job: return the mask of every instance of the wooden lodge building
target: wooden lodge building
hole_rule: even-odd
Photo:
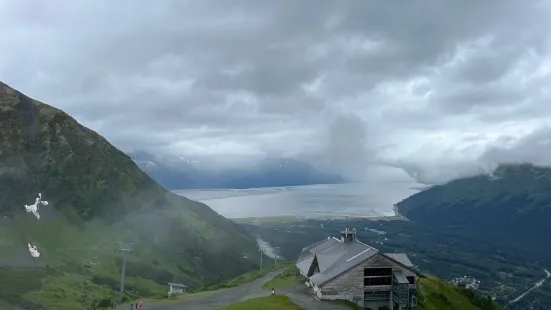
[[[341,233],[340,240],[334,237],[323,240],[306,247],[302,251],[296,264],[301,274],[306,280],[306,285],[312,288],[312,293],[317,300],[334,300],[339,299],[352,301],[365,308],[376,310],[383,305],[393,310],[414,309],[417,305],[417,301],[413,293],[419,278],[426,277],[415,270],[407,255],[402,253],[381,253],[376,249],[359,241],[356,237],[356,230],[345,229]]]

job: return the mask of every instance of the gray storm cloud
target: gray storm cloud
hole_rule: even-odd
[[[149,5],[135,1],[60,1],[0,0],[0,45],[9,47],[0,50],[0,80],[35,98],[67,111],[83,124],[97,131],[123,150],[143,150],[189,156],[241,158],[275,155],[312,158],[356,179],[379,178],[391,170],[402,169],[404,178],[411,177],[426,183],[439,183],[485,170],[489,162],[527,161],[547,165],[545,137],[551,120],[551,65],[550,61],[551,41],[551,9],[548,1],[455,1],[443,2],[434,0],[400,3],[373,1],[339,1],[319,0],[266,2],[251,0],[225,1],[163,1]]]

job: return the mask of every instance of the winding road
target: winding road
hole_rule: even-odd
[[[543,269],[546,275],[546,277],[535,283],[536,284],[509,303],[510,304],[512,304],[517,302],[520,300],[533,290],[537,288],[542,286],[545,281],[551,277],[551,273],[546,269]]]
[[[144,304],[143,310],[207,310],[217,309],[230,304],[252,298],[266,296],[270,294],[270,292],[261,288],[262,284],[274,278],[278,274],[282,272],[282,270],[278,270],[270,273],[251,282],[240,286],[222,289],[215,291],[211,294],[204,296],[182,301],[154,303],[147,305]],[[123,306],[121,309],[125,309]]]
[[[249,283],[236,287],[221,289],[204,296],[182,301],[166,302],[144,304],[142,310],[211,310],[218,309],[227,305],[253,298],[267,296],[272,292],[261,288],[262,284],[270,280],[284,270],[279,270],[270,273]],[[351,310],[346,306],[329,302],[323,302],[315,301],[304,285],[296,285],[275,290],[277,294],[282,294],[286,295],[299,305],[307,310]],[[117,309],[129,309],[129,305],[121,305]]]

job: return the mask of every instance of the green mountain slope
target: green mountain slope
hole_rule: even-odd
[[[494,310],[505,309],[499,306],[488,297],[483,297],[476,294],[471,290],[459,288],[449,283],[443,281],[435,277],[431,276],[425,279],[421,279],[416,293],[418,301],[418,310],[438,310],[442,309],[451,310]]]
[[[0,265],[26,267],[18,270],[4,270],[2,281],[11,277],[14,284],[28,276],[41,281],[34,286],[12,288],[18,293],[0,292],[0,299],[22,304],[34,303],[31,309],[40,309],[38,305],[53,309],[65,309],[63,303],[72,304],[66,308],[75,310],[99,296],[118,290],[121,267],[120,254],[116,252],[118,241],[133,243],[133,252],[128,255],[127,276],[128,294],[134,296],[166,293],[166,281],[183,283],[192,288],[199,288],[234,276],[252,268],[257,262],[256,243],[240,226],[222,217],[205,205],[167,192],[138,168],[131,159],[95,132],[86,128],[62,111],[30,98],[0,82]],[[23,207],[34,203],[39,192],[50,205],[39,207],[40,220]],[[27,244],[35,245],[41,254],[37,259],[30,255]],[[28,267],[42,268],[49,265],[49,272],[33,275]]]
[[[501,165],[494,173],[492,177],[484,175],[452,181],[447,184],[433,187],[412,196],[398,204],[400,213],[417,223],[435,226],[463,228],[465,232],[475,235],[482,239],[503,244],[508,250],[512,247],[523,250],[522,254],[526,257],[531,256],[537,259],[551,259],[551,252],[546,245],[551,228],[548,224],[551,220],[551,169],[532,166],[527,164],[521,165]]]

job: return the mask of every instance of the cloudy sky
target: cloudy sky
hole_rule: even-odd
[[[487,0],[440,1],[432,0],[415,1],[245,0],[219,1],[149,0],[66,0],[0,0],[0,80],[32,97],[62,109],[74,116],[78,121],[102,134],[119,148],[128,151],[138,149],[195,157],[216,156],[248,157],[269,155],[302,157],[331,163],[341,171],[363,177],[386,175],[408,175],[426,183],[441,182],[473,173],[499,162],[529,161],[539,164],[551,164],[551,100],[551,6],[549,1]]]

